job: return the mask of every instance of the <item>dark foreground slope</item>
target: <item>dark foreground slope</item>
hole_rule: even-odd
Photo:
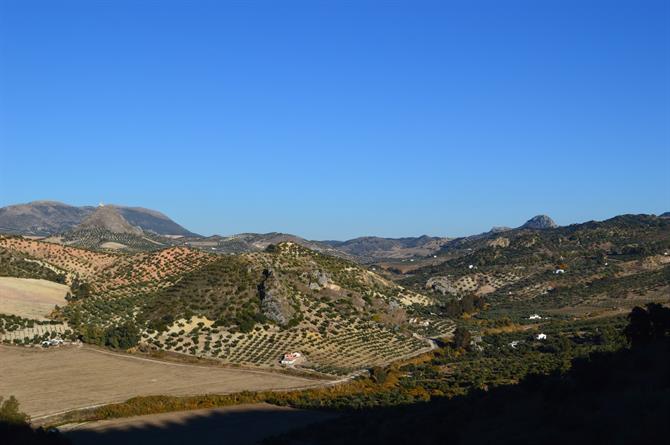
[[[491,443],[516,444],[542,443],[547,444],[649,444],[664,443],[670,435],[670,425],[667,421],[670,410],[670,339],[654,327],[642,310],[635,309],[641,318],[627,328],[627,334],[633,337],[633,348],[606,353],[595,353],[586,358],[574,359],[570,371],[543,376],[529,375],[517,385],[504,386],[451,399],[435,399],[426,403],[359,411],[343,417],[306,428],[266,441],[268,445],[325,444],[487,444]],[[662,321],[664,332],[668,332],[670,310],[666,309]]]

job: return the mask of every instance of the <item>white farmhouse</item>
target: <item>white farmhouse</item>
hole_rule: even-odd
[[[280,362],[283,365],[294,365],[302,356],[303,355],[299,352],[291,352],[293,353],[289,353],[285,354]]]

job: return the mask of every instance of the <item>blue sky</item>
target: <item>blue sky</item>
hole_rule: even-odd
[[[317,239],[342,239],[361,235],[408,236],[424,234],[452,236],[482,232],[494,225],[516,226],[537,213],[548,213],[560,224],[607,218],[622,213],[661,213],[670,209],[670,1],[507,0],[474,1],[312,1],[296,2],[122,1],[60,1],[0,0],[0,206],[45,198],[75,204],[118,203],[159,209],[190,229],[204,234],[282,231]]]

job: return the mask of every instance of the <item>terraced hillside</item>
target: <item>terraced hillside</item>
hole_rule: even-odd
[[[150,234],[119,233],[99,228],[88,228],[67,232],[57,237],[58,241],[66,245],[90,249],[115,251],[120,250],[129,252],[144,251],[153,251],[162,249],[170,246],[173,244],[170,239]]]
[[[27,278],[43,278],[66,283],[86,283],[93,294],[104,295],[110,293],[114,296],[150,289],[154,289],[166,286],[175,281],[179,275],[217,258],[197,250],[180,247],[173,247],[154,252],[139,252],[131,255],[97,251],[11,236],[0,236],[0,276],[15,276]]]
[[[443,249],[438,259],[439,263],[420,268],[396,277],[403,285],[427,292],[444,301],[459,299],[468,294],[486,295],[490,305],[501,310],[524,313],[543,311],[554,314],[604,310],[627,307],[660,297],[668,298],[670,294],[670,220],[650,215],[623,215],[601,222],[590,222],[563,227],[538,229],[516,229],[453,241]]]
[[[94,344],[129,347],[136,344],[142,350],[158,350],[214,358],[228,363],[264,367],[279,367],[279,359],[287,352],[300,351],[305,359],[300,366],[328,373],[344,373],[363,367],[387,363],[396,359],[430,349],[433,345],[418,334],[430,326],[432,335],[448,335],[454,327],[452,321],[424,316],[419,326],[414,308],[430,306],[434,301],[420,293],[405,289],[352,262],[315,252],[291,242],[272,245],[264,252],[235,255],[215,255],[184,247],[173,247],[154,252],[127,254],[100,252],[14,237],[0,238],[0,250],[13,259],[37,261],[72,286],[68,304],[57,311],[56,318],[67,323],[75,336]]]

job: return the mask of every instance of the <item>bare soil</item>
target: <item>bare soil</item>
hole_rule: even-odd
[[[322,381],[276,373],[241,369],[234,369],[167,362],[115,353],[93,348],[72,346],[50,349],[15,347],[0,345],[0,360],[2,371],[0,382],[0,395],[15,395],[21,404],[21,409],[36,420],[72,410],[123,401],[135,396],[150,395],[171,395],[180,396],[212,393],[220,394],[244,391],[292,389],[323,385]]]
[[[32,319],[44,320],[47,315],[54,309],[55,305],[63,306],[67,303],[65,296],[69,290],[68,286],[45,280],[7,277],[0,277],[0,313],[15,315]]]

